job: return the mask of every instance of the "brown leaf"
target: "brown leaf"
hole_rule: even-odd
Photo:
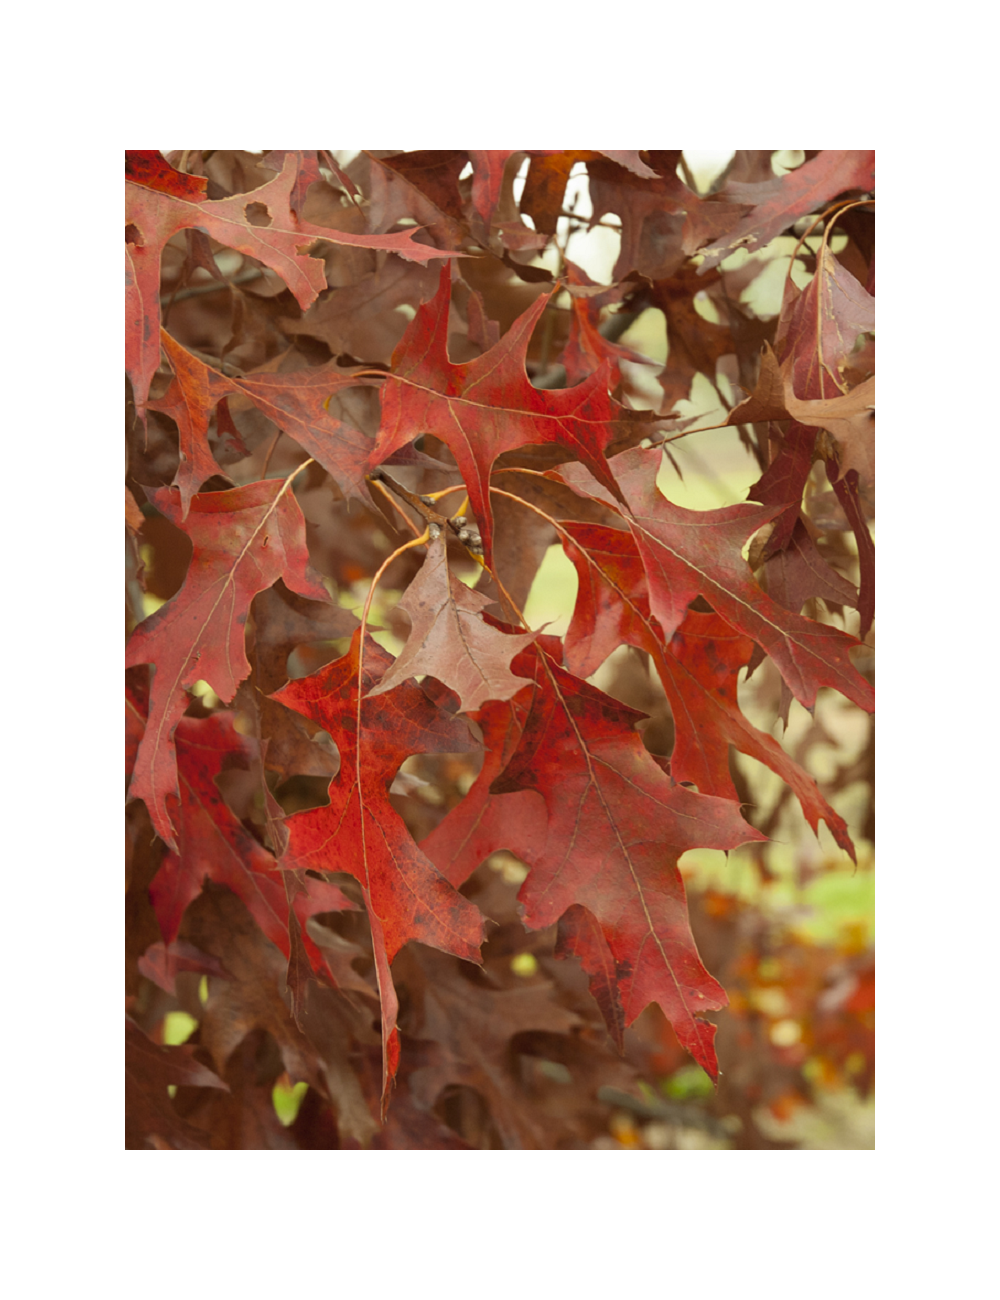
[[[228,1085],[214,1073],[195,1059],[193,1049],[185,1046],[166,1047],[153,1043],[130,1018],[125,1017],[126,1143],[127,1149],[143,1149],[159,1141],[174,1149],[209,1149],[209,1134],[180,1118],[168,1096],[168,1086],[173,1085],[228,1090]]]
[[[459,694],[461,711],[474,712],[488,700],[508,700],[528,683],[510,672],[510,660],[535,638],[536,633],[505,633],[485,623],[479,616],[491,600],[465,586],[448,568],[446,543],[443,534],[429,543],[425,563],[397,606],[410,620],[411,630],[404,649],[378,684],[369,693],[369,699],[391,689],[411,677],[430,674]]]

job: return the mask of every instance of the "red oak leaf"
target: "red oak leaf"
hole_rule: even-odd
[[[754,642],[738,633],[716,614],[689,610],[667,646],[663,644],[657,624],[650,618],[646,579],[639,553],[631,534],[595,525],[563,524],[564,531],[573,541],[565,546],[580,578],[575,615],[566,637],[566,664],[578,677],[590,676],[618,644],[633,644],[651,655],[670,705],[675,727],[675,745],[669,761],[672,780],[693,783],[701,793],[733,800],[738,798],[729,767],[729,744],[771,768],[794,791],[814,832],[824,819],[838,844],[854,858],[855,852],[845,822],[822,797],[814,782],[772,737],[749,724],[737,703],[737,677],[754,652]]]
[[[536,637],[536,633],[507,634],[483,621],[480,614],[492,601],[467,587],[449,570],[444,537],[431,542],[423,566],[396,607],[408,616],[412,628],[404,649],[368,697],[390,690],[410,677],[427,674],[446,684],[459,695],[463,712],[475,711],[488,700],[508,700],[527,684],[524,678],[512,675],[509,661]]]
[[[812,468],[816,438],[816,430],[793,421],[786,427],[778,453],[759,479],[748,491],[748,499],[766,505],[779,507],[779,512],[772,521],[770,534],[764,545],[761,558],[768,559],[788,546],[795,529],[800,521],[803,492]]]
[[[858,607],[860,618],[859,630],[861,637],[866,636],[874,621],[875,599],[874,595],[875,563],[874,545],[862,505],[858,472],[852,469],[845,474],[838,473],[840,468],[832,458],[826,461],[827,476],[833,484],[833,490],[843,509],[854,533],[858,552],[860,576]]]
[[[529,858],[530,872],[519,893],[526,926],[538,929],[554,923],[571,905],[580,904],[595,917],[616,966],[615,984],[627,1025],[651,1002],[658,1002],[684,1046],[714,1079],[718,1072],[713,1043],[716,1027],[702,1019],[700,1014],[726,1005],[725,993],[700,962],[690,929],[678,859],[688,847],[729,848],[765,837],[742,821],[736,802],[695,793],[673,783],[644,748],[633,727],[642,716],[556,666],[540,649],[525,651],[516,667],[533,665],[536,686],[517,749],[490,789],[495,796],[530,788],[543,797],[548,832],[543,851]]]
[[[418,1103],[430,1110],[443,1088],[454,1083],[475,1089],[487,1102],[506,1149],[551,1147],[543,1126],[523,1103],[523,1084],[510,1040],[517,1034],[532,1031],[566,1034],[581,1023],[580,1016],[562,1006],[552,997],[552,985],[538,984],[509,989],[491,987],[483,975],[474,982],[464,977],[454,961],[433,952],[415,954],[412,962],[424,979],[407,981],[411,996],[408,1024],[412,1034],[436,1045],[430,1062],[411,1074],[411,1090]]]
[[[783,607],[798,613],[809,598],[819,596],[829,604],[859,607],[859,594],[857,588],[834,569],[823,557],[803,522],[800,518],[789,541],[784,549],[765,559],[768,593]]]
[[[840,369],[851,353],[858,332],[866,332],[875,322],[862,303],[858,312],[841,314],[841,327],[834,324],[823,330],[811,329],[807,321],[804,328],[811,331],[807,339],[802,326],[793,335],[790,328],[784,333],[785,361],[780,365],[771,347],[765,343],[762,352],[759,378],[751,394],[731,411],[726,422],[730,425],[762,421],[793,419],[803,426],[826,428],[838,441],[840,473],[856,468],[865,486],[874,487],[874,419],[875,379],[871,376],[847,391]],[[782,471],[781,478],[790,480],[788,488],[777,488],[777,483],[768,485],[769,496],[754,496],[761,501],[799,502],[812,459],[813,437],[808,446],[809,458],[804,461],[802,450],[796,445],[794,472]],[[796,372],[803,390],[812,389],[812,396],[804,399],[796,396],[793,377]],[[830,348],[819,360],[816,348],[825,342]],[[819,397],[820,388],[831,387],[835,396]],[[832,320],[836,304],[830,300],[820,311],[830,310]],[[777,463],[773,464],[756,486],[760,488]],[[807,317],[816,325],[816,312]],[[786,448],[790,434],[784,434]],[[775,488],[784,495],[774,496]]]
[[[183,718],[175,733],[180,792],[178,819],[179,852],[167,854],[149,890],[164,941],[169,945],[176,938],[185,909],[200,894],[206,877],[229,889],[243,901],[262,932],[289,958],[291,954],[289,907],[285,885],[274,858],[235,817],[226,804],[215,781],[227,763],[236,762],[245,767],[253,760],[255,743],[236,732],[232,713],[218,712],[205,719]],[[322,953],[305,931],[305,922],[311,914],[355,909],[355,905],[335,886],[305,876],[295,891],[294,910],[313,972],[326,970]]]
[[[826,399],[840,397],[847,389],[842,373],[860,335],[875,330],[875,300],[824,244],[818,256],[816,273],[804,290],[800,291],[789,281],[775,338],[775,351],[791,396],[801,399]]]
[[[872,505],[874,486],[874,376],[836,397],[805,400],[796,398],[790,378],[794,352],[781,367],[769,345],[764,344],[759,377],[752,394],[731,411],[727,423],[790,419],[778,454],[748,494],[750,498],[767,504],[786,504],[775,520],[762,552],[770,576],[777,572],[771,564],[800,534],[802,493],[814,460],[817,427],[826,429],[837,440],[837,456],[827,456],[827,472],[856,535],[861,573],[861,593],[836,598],[858,606],[861,616],[860,634],[864,638],[874,618],[874,548],[859,495],[863,489],[866,505]],[[828,595],[824,588],[841,585],[810,544],[810,567],[827,575],[816,588],[803,587],[800,580],[787,589],[803,593],[798,601],[783,598],[769,584],[769,590],[781,604],[797,613],[807,595]],[[816,368],[809,382],[821,387],[822,369]],[[856,470],[853,490],[847,479],[850,470]],[[804,576],[801,564],[794,565],[800,579]],[[837,350],[843,361],[845,354],[841,345]]]
[[[500,197],[505,166],[513,151],[502,151],[470,150],[468,155],[473,165],[472,197],[473,207],[489,230],[493,214]]]
[[[666,640],[681,626],[690,602],[701,595],[729,625],[755,641],[774,661],[793,694],[811,711],[820,686],[831,686],[870,712],[875,707],[872,687],[851,664],[847,651],[859,642],[843,632],[784,610],[766,595],[756,583],[741,550],[750,536],[780,513],[780,508],[737,505],[709,511],[692,511],[671,504],[655,486],[661,453],[657,448],[633,449],[613,458],[617,480],[633,513],[629,523],[647,575],[650,607]],[[587,489],[585,472],[575,465],[552,475],[612,506],[612,500],[593,484]]]
[[[176,977],[182,973],[195,973],[201,975],[210,975],[222,979],[226,978],[225,969],[217,959],[202,952],[193,945],[184,941],[175,941],[169,944],[157,943],[151,945],[137,963],[139,972],[172,996],[176,991]]]
[[[670,278],[684,261],[712,239],[730,229],[747,211],[747,204],[725,202],[716,198],[704,200],[686,186],[675,173],[681,151],[651,152],[657,171],[656,179],[647,179],[604,157],[590,158],[587,163],[593,212],[590,223],[592,227],[606,214],[615,212],[622,222],[621,251],[612,273],[612,281],[621,282],[634,270],[654,281]]]
[[[559,920],[554,954],[558,959],[577,958],[588,975],[590,990],[602,1014],[609,1032],[619,1051],[624,1052],[624,1015],[617,987],[617,965],[598,921],[588,909],[579,904],[572,904]]]
[[[819,255],[815,277],[801,293],[787,286],[775,343],[790,412],[797,420],[826,428],[838,441],[838,456],[826,456],[827,474],[853,528],[859,553],[861,636],[866,635],[874,616],[874,548],[862,500],[873,510],[874,456],[874,376],[848,392],[844,375],[859,335],[874,330],[874,299],[834,256],[824,242]]]
[[[244,630],[252,598],[279,578],[306,597],[329,604],[329,595],[309,566],[303,516],[287,480],[262,480],[230,491],[195,495],[183,528],[193,541],[193,555],[185,582],[178,594],[137,626],[126,647],[126,666],[155,663],[149,719],[138,752],[128,796],[144,799],[156,831],[172,850],[178,851],[166,799],[178,795],[173,733],[188,704],[186,689],[205,679],[224,702],[231,702],[241,681],[251,672],[244,645]],[[172,522],[182,527],[181,502],[177,489],[146,489],[155,506]]]
[[[281,277],[304,310],[327,285],[322,261],[306,252],[319,240],[365,248],[390,250],[415,261],[455,255],[414,242],[415,229],[389,235],[357,235],[301,222],[289,206],[301,163],[296,153],[289,152],[280,174],[272,181],[248,193],[213,201],[180,196],[126,180],[126,370],[132,380],[137,413],[144,418],[149,387],[160,361],[160,260],[164,244],[181,229],[199,228],[222,244],[255,258]],[[256,212],[266,207],[270,224],[262,226],[251,223],[250,210]]]
[[[609,371],[605,365],[579,385],[549,392],[533,388],[526,375],[525,359],[530,336],[552,295],[541,295],[516,321],[497,345],[472,362],[453,365],[447,351],[450,297],[450,272],[444,268],[437,296],[421,306],[393,357],[393,373],[386,378],[381,391],[382,419],[371,463],[375,467],[422,433],[432,433],[452,450],[468,491],[472,510],[479,525],[487,564],[492,565],[493,521],[487,492],[493,461],[504,452],[532,444],[555,444],[587,465],[596,478],[619,500],[618,489],[608,470],[604,449],[624,432],[622,427],[641,414],[621,407],[608,395]]]
[[[491,853],[505,849],[526,862],[545,848],[544,812],[541,798],[535,791],[525,790],[500,797],[491,794],[492,783],[502,772],[518,744],[529,705],[526,692],[509,702],[490,702],[472,716],[482,731],[485,750],[483,766],[476,780],[466,796],[421,843],[421,849],[451,884],[459,887]]]
[[[609,290],[596,284],[582,269],[567,260],[566,264],[567,278],[570,287],[572,315],[570,319],[569,336],[561,356],[568,383],[573,384],[585,379],[606,361],[609,365],[609,386],[614,389],[621,381],[620,361],[624,360],[640,365],[653,365],[649,358],[627,347],[604,338],[598,329],[601,308],[621,299],[626,290],[621,286]]]
[[[163,398],[149,403],[150,408],[167,414],[178,424],[181,458],[174,485],[181,491],[182,517],[186,516],[190,499],[207,479],[220,471],[207,443],[208,426],[214,405],[231,393],[247,397],[328,471],[348,498],[367,499],[364,490],[364,471],[372,446],[369,436],[330,415],[325,403],[338,389],[367,383],[363,379],[339,370],[333,365],[280,374],[267,373],[230,378],[197,359],[162,329],[161,341],[175,375]]]
[[[126,179],[153,190],[193,202],[199,202],[207,196],[207,181],[205,177],[193,176],[178,171],[167,162],[158,150],[125,150],[125,171]]]
[[[654,180],[659,179],[658,173],[642,161],[637,151],[619,151],[599,150],[601,154],[642,178]]]
[[[821,151],[817,156],[783,177],[757,184],[729,183],[723,192],[724,198],[752,204],[752,210],[722,237],[708,246],[700,270],[704,272],[715,266],[739,248],[746,248],[751,252],[761,247],[790,226],[801,216],[814,211],[839,194],[851,190],[870,191],[874,189],[874,151]]]
[[[414,939],[478,964],[484,923],[476,907],[459,894],[418,848],[388,799],[388,788],[402,761],[411,754],[433,751],[465,751],[474,747],[464,723],[439,710],[419,687],[408,682],[376,700],[365,697],[391,662],[390,656],[367,635],[361,663],[361,628],[355,632],[348,654],[313,675],[290,683],[272,697],[319,723],[334,737],[341,754],[341,769],[329,786],[330,804],[293,815],[286,823],[290,842],[281,863],[288,868],[346,872],[358,879],[369,916],[382,1010],[383,1040],[383,1110],[398,1061],[397,1001],[389,966],[403,945]]]
[[[650,293],[651,303],[661,309],[665,315],[668,347],[667,362],[658,378],[664,393],[663,409],[668,412],[680,401],[688,400],[696,373],[703,373],[711,382],[715,383],[717,363],[721,357],[734,351],[733,335],[728,326],[711,322],[700,315],[695,306],[695,296],[720,277],[717,272],[707,280],[699,278],[700,269],[690,264],[679,267],[669,280],[661,280],[653,284]]]

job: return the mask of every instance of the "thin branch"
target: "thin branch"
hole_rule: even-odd
[[[222,281],[217,281],[191,286],[177,291],[169,300],[171,304],[183,300],[207,295],[256,280],[264,275],[264,271],[260,268],[248,268],[229,279]],[[165,296],[161,295],[161,304]]]

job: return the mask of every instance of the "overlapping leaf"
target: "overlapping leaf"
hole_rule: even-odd
[[[512,989],[493,988],[481,974],[477,980],[463,978],[455,962],[434,952],[420,952],[412,958],[424,979],[410,982],[414,994],[409,1017],[413,1033],[436,1044],[435,1060],[415,1071],[410,1084],[414,1097],[429,1110],[446,1084],[474,1088],[484,1098],[506,1148],[542,1148],[548,1145],[544,1128],[534,1121],[523,1105],[523,1087],[518,1079],[510,1039],[516,1034],[530,1030],[566,1033],[579,1023],[579,1017],[551,999],[552,986],[536,985]]]
[[[355,633],[348,654],[311,676],[290,683],[274,697],[320,723],[335,739],[341,754],[341,769],[329,787],[330,804],[297,814],[288,820],[289,845],[281,864],[287,868],[348,872],[359,881],[370,920],[382,1009],[383,1035],[383,1105],[398,1061],[397,1001],[389,966],[402,946],[413,938],[470,961],[478,961],[484,925],[478,910],[453,888],[415,844],[388,799],[388,787],[403,760],[412,754],[437,750],[464,751],[473,747],[465,724],[436,708],[422,690],[409,681],[377,699],[364,698],[390,664],[390,656],[366,635],[361,665],[361,629]]]
[[[149,1145],[178,1149],[208,1149],[211,1144],[209,1135],[180,1117],[171,1102],[168,1091],[170,1084],[228,1090],[227,1084],[211,1070],[195,1059],[192,1047],[178,1046],[170,1047],[152,1042],[133,1020],[125,1016],[125,1039],[126,1148],[142,1149]]]
[[[510,660],[533,639],[535,633],[504,633],[483,621],[481,614],[491,600],[464,585],[448,568],[446,542],[442,535],[428,545],[428,558],[396,607],[410,619],[411,631],[403,651],[369,695],[377,696],[410,678],[428,673],[458,693],[462,711],[472,712],[489,700],[510,700],[527,682],[510,671]]]
[[[531,444],[553,444],[584,463],[613,496],[619,495],[604,454],[607,446],[640,422],[641,416],[618,405],[608,394],[608,367],[602,366],[587,380],[571,388],[553,391],[536,390],[528,380],[524,363],[531,334],[547,305],[548,296],[542,295],[516,321],[499,343],[472,363],[452,364],[447,351],[450,293],[449,271],[443,270],[437,296],[420,307],[394,357],[392,371],[381,389],[382,419],[371,462],[374,467],[424,433],[432,434],[450,447],[466,485],[483,540],[487,565],[492,562],[493,526],[488,490],[491,468],[500,454]]]
[[[240,682],[251,672],[244,645],[244,630],[252,597],[279,579],[311,599],[328,602],[328,594],[310,568],[304,533],[304,519],[287,480],[263,480],[227,492],[196,495],[184,526],[194,545],[188,576],[176,596],[137,626],[126,648],[126,665],[155,664],[149,717],[137,756],[129,794],[144,799],[157,833],[174,851],[178,850],[167,799],[178,794],[173,733],[188,704],[186,689],[205,679],[224,702],[232,701]],[[177,525],[182,521],[180,494],[173,488],[148,492],[158,510]]]
[[[644,748],[633,726],[642,716],[556,666],[541,648],[532,648],[514,664],[523,671],[531,666],[536,685],[517,748],[489,790],[494,797],[523,790],[537,791],[544,802],[546,834],[544,848],[527,859],[532,869],[519,894],[526,925],[538,929],[554,923],[573,904],[582,905],[595,918],[615,964],[616,986],[627,1025],[651,1002],[658,1002],[684,1046],[713,1078],[718,1071],[712,1044],[716,1028],[701,1016],[726,1004],[724,991],[702,966],[690,931],[678,859],[688,847],[728,849],[762,837],[742,820],[736,802],[695,793],[673,783]]]
[[[723,197],[749,203],[752,210],[724,235],[706,248],[701,270],[705,273],[741,247],[754,251],[791,226],[799,217],[816,210],[832,198],[851,190],[874,190],[874,151],[821,151],[817,156],[783,177],[757,184],[730,182],[723,192]]]
[[[267,373],[230,378],[199,360],[162,329],[160,338],[175,376],[163,397],[149,406],[168,415],[178,424],[181,458],[175,481],[181,493],[182,508],[185,516],[192,495],[219,470],[206,440],[212,411],[221,399],[233,394],[247,397],[330,473],[346,496],[363,499],[365,466],[371,450],[371,440],[358,430],[332,416],[327,408],[328,399],[338,390],[367,382],[330,365],[282,374]]]
[[[701,793],[735,800],[738,796],[729,770],[728,753],[730,744],[774,770],[795,793],[814,832],[823,818],[840,846],[854,857],[853,845],[842,817],[822,798],[814,782],[771,737],[749,724],[737,702],[737,675],[752,657],[753,641],[733,630],[719,615],[690,610],[666,645],[649,613],[646,577],[632,534],[592,525],[565,524],[567,551],[577,570],[580,581],[574,617],[566,637],[566,663],[577,676],[588,677],[619,644],[632,644],[651,655],[671,707],[675,729],[675,744],[669,764],[673,780],[694,783]]]
[[[275,859],[234,816],[226,804],[215,780],[230,762],[248,766],[253,758],[254,744],[236,732],[233,713],[218,712],[206,719],[182,718],[175,733],[180,789],[178,820],[178,853],[168,853],[149,890],[165,942],[170,943],[177,937],[186,908],[200,894],[206,877],[230,889],[242,900],[262,933],[289,959],[292,953],[289,932],[292,909],[302,930],[302,942],[313,972],[326,972],[323,956],[304,928],[309,915],[351,909],[355,906],[336,886],[313,878],[303,878],[292,892],[292,905]]]
[[[281,276],[302,308],[307,308],[327,285],[322,262],[308,253],[318,239],[365,248],[390,250],[415,261],[454,256],[450,251],[441,251],[416,242],[414,229],[390,235],[357,235],[311,225],[298,219],[289,204],[301,161],[297,153],[290,152],[278,177],[253,191],[221,200],[197,199],[182,182],[167,183],[165,163],[156,175],[156,188],[126,180],[126,370],[132,380],[136,407],[141,417],[145,410],[150,383],[160,363],[160,259],[164,245],[178,230],[199,228],[226,246],[252,256]],[[250,222],[248,209],[258,210],[265,207],[270,221],[265,227]]]
[[[700,595],[732,627],[752,639],[772,658],[794,695],[811,710],[820,686],[831,686],[868,711],[873,708],[873,689],[849,661],[848,650],[858,643],[845,633],[782,609],[758,587],[742,554],[744,543],[779,512],[777,508],[739,505],[708,511],[692,511],[671,504],[655,486],[661,454],[658,449],[635,449],[615,457],[616,479],[633,514],[628,521],[646,572],[650,606],[665,638],[672,637],[684,618],[689,604]],[[596,484],[587,490],[584,477],[575,466],[560,471],[559,478],[596,496]]]
[[[172,474],[177,450],[159,421],[129,428],[129,626],[145,591],[173,600],[137,626],[127,652],[127,761],[164,847],[153,842],[144,808],[130,808],[128,989],[144,1032],[154,1034],[168,996],[200,1017],[199,1042],[232,1091],[205,1076],[188,1050],[154,1049],[146,1085],[129,1090],[132,1144],[227,1147],[564,1145],[608,1132],[606,1085],[632,1087],[639,1049],[649,1079],[678,1067],[677,1046],[658,1015],[635,1017],[655,1001],[708,1073],[728,1065],[717,1114],[739,1113],[755,1139],[743,1022],[723,1017],[719,1041],[703,1014],[723,1006],[731,983],[736,1016],[762,970],[757,942],[748,986],[729,957],[735,936],[711,925],[722,896],[698,901],[693,938],[677,859],[688,848],[728,848],[775,833],[789,794],[851,854],[849,831],[798,763],[827,740],[822,709],[794,759],[740,712],[737,679],[769,656],[806,706],[828,685],[868,709],[872,692],[849,660],[855,640],[800,615],[806,598],[859,607],[864,632],[873,612],[871,535],[874,262],[870,216],[871,154],[825,152],[784,178],[771,176],[771,151],[741,151],[708,195],[695,194],[679,151],[431,151],[360,155],[342,167],[333,153],[274,150],[259,164],[281,173],[258,189],[209,200],[251,184],[246,154],[219,152],[207,180],[177,172],[154,150],[127,156],[128,365],[140,414],[163,354],[173,374],[156,407],[178,424],[181,457],[173,491],[145,488]],[[601,311],[626,302],[627,318],[651,304],[667,316],[667,406],[731,355],[746,385],[760,344],[770,341],[752,395],[730,414],[762,466],[752,505],[684,512],[657,492],[660,451],[629,451],[661,418],[612,400],[636,361]],[[492,570],[473,593],[448,572],[444,539],[384,566],[381,585],[410,584],[397,608],[410,619],[410,638],[394,664],[346,611],[391,548],[385,521],[347,511],[340,494],[370,507],[364,476],[385,461],[400,465],[408,498],[465,480]],[[214,474],[250,472],[227,403],[244,397],[328,471],[308,478],[311,553],[339,588],[335,605],[308,566],[302,515],[286,482],[197,495]],[[833,200],[807,288],[787,282],[780,320],[757,319],[741,296],[768,253],[739,272],[712,269],[733,248],[760,246]],[[558,537],[580,576],[574,620],[563,639],[517,629],[489,617],[486,597],[523,607],[545,548]],[[567,182],[585,166],[595,222],[614,213],[623,237],[611,284],[596,284],[565,258],[584,222],[565,213]],[[728,760],[731,746],[773,769],[786,787],[757,832],[743,820]],[[229,293],[211,250],[223,243],[278,273],[292,294]],[[159,255],[175,231],[186,231],[187,256],[174,299],[177,340],[159,330]],[[381,383],[381,427],[355,431],[327,412],[331,394]],[[623,643],[646,653],[614,658],[611,690],[650,712],[646,750],[634,728],[641,715],[581,681]],[[290,1129],[278,1122],[270,1092],[282,1071],[311,1085]],[[184,718],[189,688],[202,678],[236,707]],[[831,798],[871,771],[868,753],[840,767],[824,788]],[[851,571],[843,514],[857,537],[861,593],[831,565]],[[810,988],[787,1001],[808,1048]],[[557,232],[563,279],[532,261]],[[425,433],[452,451],[458,472],[413,445]],[[317,667],[353,631],[349,653],[285,687],[288,672]],[[377,1128],[379,1086],[384,1113],[393,1080],[400,1104],[396,1124]],[[511,955],[531,951],[544,973],[523,984]],[[227,374],[192,350],[242,359],[246,373]],[[276,374],[295,338],[309,368]],[[692,304],[708,285],[720,323],[705,321]],[[824,459],[833,492],[814,491],[814,458]],[[476,973],[485,915],[499,924]],[[630,1063],[609,1056],[597,1010]],[[193,976],[209,976],[208,1006],[196,1006]],[[185,1086],[173,1107],[165,1091],[171,1067]],[[403,775],[403,759],[428,751],[438,757]],[[428,262],[474,252],[436,277]],[[539,390],[529,381],[528,356],[547,367]],[[517,158],[530,158],[526,185],[515,198]],[[770,673],[750,687],[777,704]],[[827,245],[835,229],[849,237],[835,258]],[[390,803],[404,780],[422,796]],[[573,299],[567,314],[539,284]],[[373,998],[381,998],[381,1068]],[[327,873],[353,875],[341,892]]]

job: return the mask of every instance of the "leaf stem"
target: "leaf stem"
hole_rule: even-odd
[[[363,609],[361,620],[362,633],[358,653],[358,692],[357,715],[357,738],[360,745],[361,727],[361,702],[363,691],[362,679],[365,631],[376,586],[386,570],[392,562],[406,551],[431,540],[431,525],[429,524],[422,534],[403,544],[388,556],[374,575]]]

